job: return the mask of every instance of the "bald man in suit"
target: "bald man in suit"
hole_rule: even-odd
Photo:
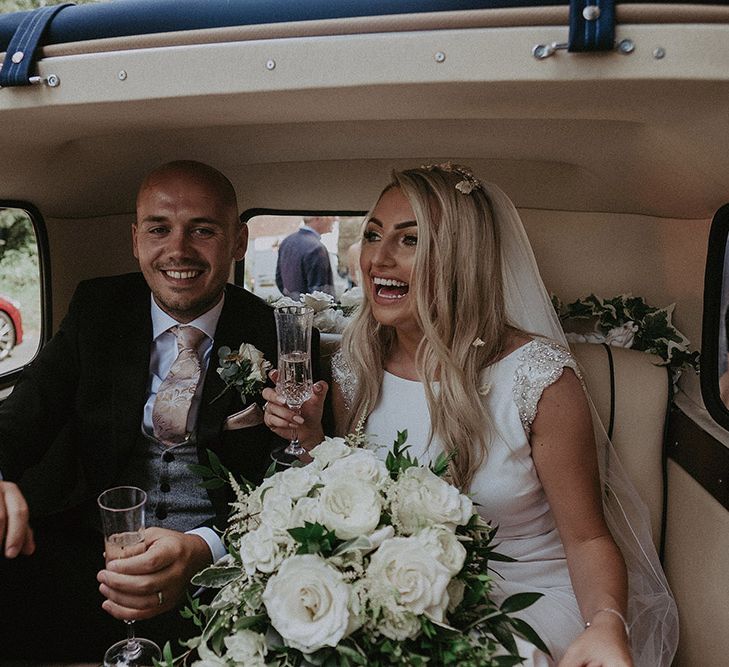
[[[223,527],[232,495],[227,487],[203,490],[188,464],[209,464],[208,450],[216,454],[226,468],[257,484],[270,463],[270,452],[282,442],[264,426],[260,393],[243,402],[237,391],[228,390],[216,371],[220,347],[236,349],[244,342],[254,345],[276,365],[276,334],[272,308],[250,293],[227,283],[231,265],[245,255],[248,229],[239,220],[235,191],[225,175],[202,163],[182,161],[159,166],[144,179],[137,200],[137,216],[132,228],[133,249],[142,272],[81,282],[58,332],[21,376],[9,398],[0,406],[0,538],[4,554],[0,558],[0,650],[2,657],[33,657],[59,659],[99,659],[107,646],[125,633],[119,619],[143,621],[139,632],[162,643],[186,632],[177,612],[188,591],[190,577],[225,552],[212,525]],[[161,442],[152,419],[156,396],[178,353],[174,327],[193,326],[203,333],[195,352],[202,370],[187,417],[185,437],[179,442]],[[149,493],[144,554],[105,563],[95,498],[102,490],[117,485],[138,485]],[[58,506],[53,516],[33,518],[33,489],[23,486],[23,474],[32,466],[42,464],[51,446],[71,457],[80,467],[84,490],[73,507]]]

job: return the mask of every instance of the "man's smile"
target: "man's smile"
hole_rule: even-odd
[[[186,280],[195,278],[202,273],[202,270],[175,270],[171,269],[167,270],[163,269],[160,271],[166,276],[173,279],[178,280]]]

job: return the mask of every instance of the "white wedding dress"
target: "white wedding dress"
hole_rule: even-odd
[[[576,362],[567,350],[565,335],[540,275],[532,249],[518,213],[508,196],[494,184],[480,183],[489,200],[500,239],[502,275],[507,319],[511,326],[534,335],[535,339],[485,370],[483,381],[491,386],[486,400],[494,430],[488,456],[474,479],[471,492],[485,518],[500,526],[497,535],[500,551],[519,560],[515,563],[492,563],[505,579],[496,578],[500,598],[521,591],[539,591],[545,595],[519,615],[532,625],[557,660],[582,629],[582,621],[570,582],[564,553],[552,515],[532,461],[528,433],[543,391],[560,376],[565,367],[576,369]],[[678,638],[678,612],[653,544],[648,513],[623,468],[590,400],[606,522],[627,564],[629,590],[628,607],[631,646],[635,667],[670,667],[676,651]],[[398,430],[407,429],[413,453],[423,462],[434,459],[442,448],[434,441],[426,452],[430,423],[423,385],[385,373],[380,398],[365,426],[373,440],[389,450]],[[356,380],[345,366],[340,353],[333,358],[333,376],[350,406],[356,389]],[[544,667],[554,663],[525,641],[518,646],[529,667]]]
[[[528,642],[519,640],[519,650],[527,667],[545,667],[556,663],[584,626],[571,585],[564,551],[553,516],[532,460],[528,432],[535,417],[542,392],[560,377],[565,367],[577,370],[577,364],[569,352],[560,345],[540,339],[534,339],[486,369],[482,380],[489,386],[486,401],[494,431],[491,435],[487,458],[476,473],[469,494],[483,517],[499,528],[496,535],[497,551],[518,560],[513,563],[492,562],[491,566],[496,573],[494,597],[499,602],[510,595],[521,592],[539,592],[544,595],[533,605],[517,614],[531,625],[550,649],[554,662]],[[407,429],[410,452],[423,464],[433,461],[443,448],[436,439],[427,447],[430,425],[429,414],[423,385],[385,372],[379,401],[367,420],[365,429],[372,446],[386,455],[399,431]],[[340,359],[335,359],[334,377],[347,385]]]

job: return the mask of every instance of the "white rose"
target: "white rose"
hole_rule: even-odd
[[[294,501],[307,495],[313,486],[320,481],[316,470],[310,467],[304,466],[302,467],[291,467],[276,475],[276,483],[274,488],[277,493],[288,496]]]
[[[291,516],[290,527],[303,527],[305,522],[314,523],[320,523],[319,499],[316,497],[302,497],[296,501]]]
[[[247,667],[261,667],[265,665],[265,657],[268,651],[265,639],[263,635],[247,629],[237,631],[234,635],[223,638],[228,658]]]
[[[258,381],[265,381],[265,373],[270,367],[270,363],[265,360],[263,353],[254,346],[247,343],[242,343],[239,349],[239,355],[242,360],[250,360],[252,367],[247,379]]]
[[[305,306],[313,309],[316,314],[332,307],[335,301],[334,297],[327,293],[320,291],[314,291],[314,292],[301,295],[300,300]]]
[[[566,340],[571,343],[585,343],[600,344],[606,342],[605,336],[598,332],[583,334],[573,332],[564,333]]]
[[[465,525],[473,513],[473,505],[471,500],[456,488],[440,478],[427,468],[421,467],[412,467],[405,470],[392,488],[390,493],[393,524],[400,527],[403,533],[411,534],[423,528],[436,524],[441,524],[454,529],[456,525]]]
[[[326,437],[323,441],[309,452],[310,456],[313,458],[319,469],[323,468],[330,464],[336,460],[349,455],[353,452],[353,449],[346,444],[344,438],[338,437],[332,438]]]
[[[384,542],[372,556],[366,574],[370,589],[370,596],[373,601],[386,604],[388,597],[393,600],[401,607],[417,615],[425,614],[439,622],[443,622],[444,614],[448,604],[447,587],[451,578],[449,571],[437,558],[438,552],[436,548],[413,537],[396,537]]]
[[[342,294],[340,298],[340,305],[345,308],[358,307],[363,301],[363,292],[361,287],[355,286]]]
[[[240,538],[240,556],[246,573],[250,576],[254,575],[257,570],[264,573],[271,573],[279,566],[283,559],[292,549],[294,542],[293,538],[286,532],[273,530],[269,525],[263,524],[253,531],[247,533]]]
[[[315,314],[313,322],[314,326],[322,333],[342,333],[349,321],[344,315],[342,311],[330,308],[322,311]]]
[[[268,581],[262,597],[273,627],[282,637],[286,645],[310,654],[325,646],[335,646],[345,635],[349,622],[350,587],[345,583],[340,573],[319,556],[309,554],[290,557]]]
[[[459,573],[463,567],[467,553],[464,547],[453,532],[446,528],[441,526],[434,526],[424,530],[417,534],[417,539],[421,540],[424,544],[428,544],[434,546],[438,553],[437,558],[448,570],[450,575],[453,576]]]
[[[293,501],[289,495],[280,491],[274,487],[267,490],[263,495],[261,499],[262,506],[259,517],[261,523],[276,529],[284,530],[289,528],[291,512],[293,505]]]
[[[339,538],[345,540],[372,533],[380,522],[382,499],[376,488],[370,483],[352,476],[340,476],[332,479],[320,490],[319,503],[319,510],[320,522],[330,530],[334,531]]]
[[[299,306],[302,304],[298,301],[293,300],[289,297],[282,296],[272,304],[274,308],[279,308],[295,306]]]
[[[265,373],[263,368],[259,366],[252,366],[250,371],[246,378],[247,381],[260,382],[264,382],[266,378],[265,377]]]
[[[352,449],[350,455],[332,462],[321,474],[321,479],[326,483],[335,478],[346,475],[367,481],[380,489],[391,481],[386,465],[373,452],[363,449]]]
[[[629,321],[620,326],[612,329],[607,333],[605,341],[610,345],[627,348],[631,347],[633,343],[635,333],[637,332],[639,327],[633,321]]]

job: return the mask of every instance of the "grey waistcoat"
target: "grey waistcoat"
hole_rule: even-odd
[[[148,493],[145,522],[147,527],[155,526],[180,531],[186,531],[199,526],[215,515],[206,490],[199,486],[201,478],[189,470],[188,464],[198,464],[198,459],[194,435],[185,443],[172,446],[166,446],[140,432],[138,440],[126,468],[120,477],[120,483],[138,486]]]

